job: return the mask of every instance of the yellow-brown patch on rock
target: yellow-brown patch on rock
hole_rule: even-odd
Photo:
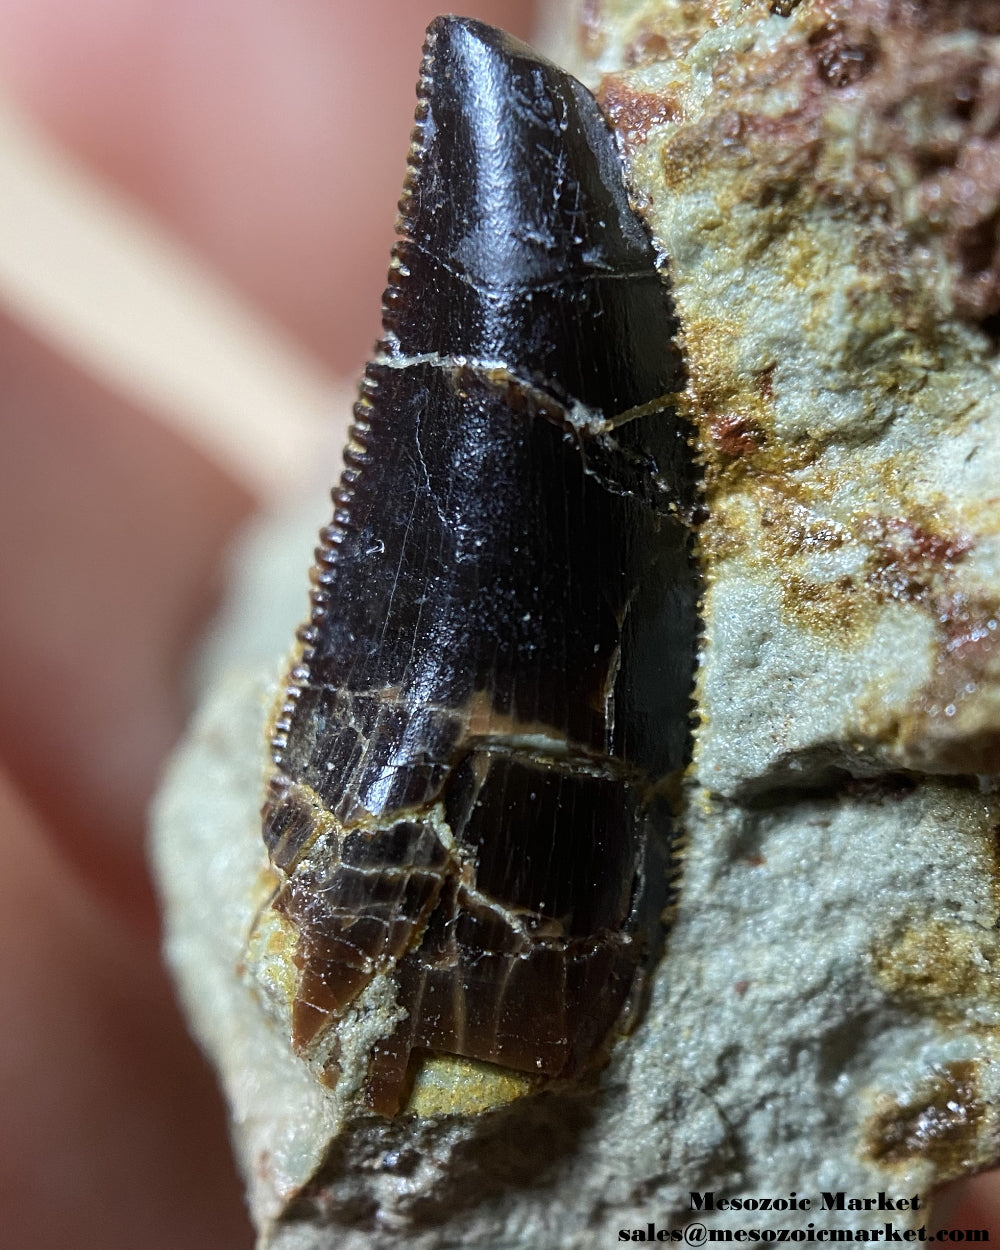
[[[484,1062],[447,1055],[432,1055],[423,1059],[418,1066],[405,1112],[424,1117],[435,1117],[449,1115],[473,1116],[513,1102],[535,1091],[541,1084],[539,1078]]]
[[[872,1160],[884,1165],[908,1167],[918,1162],[932,1163],[936,1182],[960,1175],[984,1163],[983,1129],[987,1111],[980,1095],[978,1064],[971,1060],[953,1062],[936,1069],[926,1084],[903,1102],[882,1095],[864,1129],[863,1152]]]
[[[913,1007],[931,1011],[937,1019],[944,1021],[966,1016],[971,1004],[993,1003],[1000,1010],[1000,982],[996,970],[1000,954],[1000,937],[996,930],[981,930],[935,918],[910,926],[899,935],[877,945],[872,953],[873,966],[880,983],[894,997]]]

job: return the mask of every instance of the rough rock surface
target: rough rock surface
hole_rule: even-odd
[[[794,4],[591,3],[589,46],[611,70],[601,81],[601,98],[625,142],[649,223],[668,256],[690,369],[690,402],[705,454],[708,520],[702,532],[711,656],[703,671],[699,777],[715,790],[733,797],[842,768],[854,773],[903,768],[935,773],[996,772],[1000,766],[1000,594],[1000,409],[997,360],[1000,329],[1000,12],[995,5],[869,0],[806,0]]]
[[[996,360],[1000,330],[1000,9],[988,0],[710,0],[587,0],[574,70],[596,87],[622,136],[651,227],[668,260],[690,368],[688,402],[705,460],[707,517],[700,536],[707,595],[696,754],[687,789],[684,870],[674,924],[640,1024],[590,1086],[551,1091],[476,1115],[423,1114],[388,1121],[359,1113],[346,1088],[324,1089],[295,1061],[244,970],[265,864],[258,820],[270,687],[306,592],[275,593],[308,558],[309,532],[267,534],[246,548],[233,617],[213,650],[216,685],[169,775],[156,811],[156,856],[167,910],[168,948],[197,1034],[218,1065],[233,1107],[234,1133],[264,1245],[288,1250],[391,1245],[586,1248],[616,1243],[620,1228],[679,1228],[692,1219],[727,1228],[922,1227],[929,1213],[818,1212],[821,1192],[911,1195],[994,1161],[1000,1132],[999,799],[990,775],[1000,772],[1000,405]],[[691,1213],[689,1193],[786,1196],[811,1196],[811,1211]]]
[[[680,1227],[690,1218],[689,1193],[788,1195],[914,1193],[990,1161],[1000,1123],[996,976],[998,899],[996,835],[1000,801],[969,780],[882,777],[819,793],[780,792],[757,805],[695,793],[678,914],[644,1019],[592,1087],[545,1094],[478,1116],[433,1115],[389,1121],[359,1114],[342,1087],[327,1091],[294,1056],[241,970],[266,862],[259,831],[263,733],[276,686],[252,668],[220,679],[173,764],[156,809],[156,857],[168,918],[168,948],[196,1033],[219,1067],[233,1110],[234,1136],[265,1245],[320,1250],[336,1230],[338,1247],[388,1247],[402,1235],[415,1246],[595,1247],[615,1241],[620,1227]],[[280,567],[304,544],[283,533],[245,551],[246,579],[236,602],[274,637],[300,607],[272,598]],[[855,1227],[856,1212],[739,1215],[718,1211],[703,1222],[735,1227]],[[899,1228],[922,1226],[928,1215],[922,1209],[896,1217]]]

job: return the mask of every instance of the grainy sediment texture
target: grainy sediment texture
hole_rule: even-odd
[[[308,1077],[240,974],[265,862],[258,820],[271,670],[223,640],[215,667],[228,668],[174,764],[158,806],[156,852],[167,908],[169,949],[197,1034],[218,1065],[234,1107],[234,1132],[266,1246],[288,1249],[473,1246],[578,1250],[615,1244],[620,1228],[683,1227],[692,1190],[731,1195],[912,1194],[994,1161],[1000,1129],[998,797],[991,777],[1000,770],[1000,404],[996,362],[1000,331],[1000,8],[990,2],[874,0],[586,2],[572,68],[596,88],[623,138],[650,226],[668,260],[690,371],[688,401],[705,461],[707,517],[700,538],[707,590],[696,753],[688,788],[684,874],[676,918],[642,1021],[590,1088],[552,1091],[478,1116],[440,1114],[389,1121],[359,1114],[345,1084],[332,1093]],[[274,594],[291,560],[307,565],[310,522],[303,542],[278,532],[246,549],[238,615],[263,638],[288,638],[301,604]],[[881,1227],[885,1214],[716,1212],[700,1220],[728,1228]],[[895,1216],[898,1230],[928,1222],[923,1208]]]
[[[785,18],[760,5],[609,2],[614,36],[593,16],[588,44],[611,69],[599,92],[628,149],[636,188],[648,200],[646,217],[668,256],[690,370],[690,397],[704,452],[709,519],[702,532],[712,659],[703,669],[699,774],[704,783],[730,797],[810,779],[826,768],[876,772],[902,768],[943,774],[996,771],[1000,757],[1000,506],[1000,409],[996,352],[1000,338],[1000,10],[995,5],[869,0],[804,0]]]

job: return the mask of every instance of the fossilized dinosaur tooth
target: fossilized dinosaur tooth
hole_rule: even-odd
[[[417,122],[398,226],[404,237],[396,246],[385,307],[385,325],[392,354],[464,355],[510,367],[611,417],[683,387],[683,362],[672,342],[678,325],[651,257],[649,236],[628,202],[619,154],[594,98],[582,84],[504,33],[470,20],[440,19],[429,28],[418,94]]]
[[[388,975],[405,1017],[371,1054],[367,1101],[381,1113],[398,1110],[414,1049],[464,1056],[550,1077],[569,1075],[598,1059],[630,993],[650,922],[662,902],[662,854],[669,835],[661,782],[684,763],[696,627],[696,594],[688,549],[694,477],[686,429],[669,402],[683,379],[672,308],[648,239],[630,207],[613,138],[587,89],[519,43],[475,21],[441,17],[428,30],[411,164],[386,303],[381,354],[366,370],[332,524],[322,532],[314,573],[313,607],[274,730],[274,771],[264,815],[264,838],[282,881],[272,904],[297,931],[293,1043],[306,1056],[329,1044],[329,1030],[375,976]]]

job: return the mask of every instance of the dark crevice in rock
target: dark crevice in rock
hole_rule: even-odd
[[[548,1091],[482,1115],[472,1122],[466,1116],[420,1121],[408,1116],[390,1120],[363,1119],[355,1122],[331,1143],[330,1151],[320,1169],[283,1212],[282,1223],[301,1222],[378,1231],[388,1209],[411,1230],[437,1225],[506,1191],[540,1188],[554,1182],[590,1127],[600,1120],[601,1097],[595,1090],[578,1090],[565,1094]]]

